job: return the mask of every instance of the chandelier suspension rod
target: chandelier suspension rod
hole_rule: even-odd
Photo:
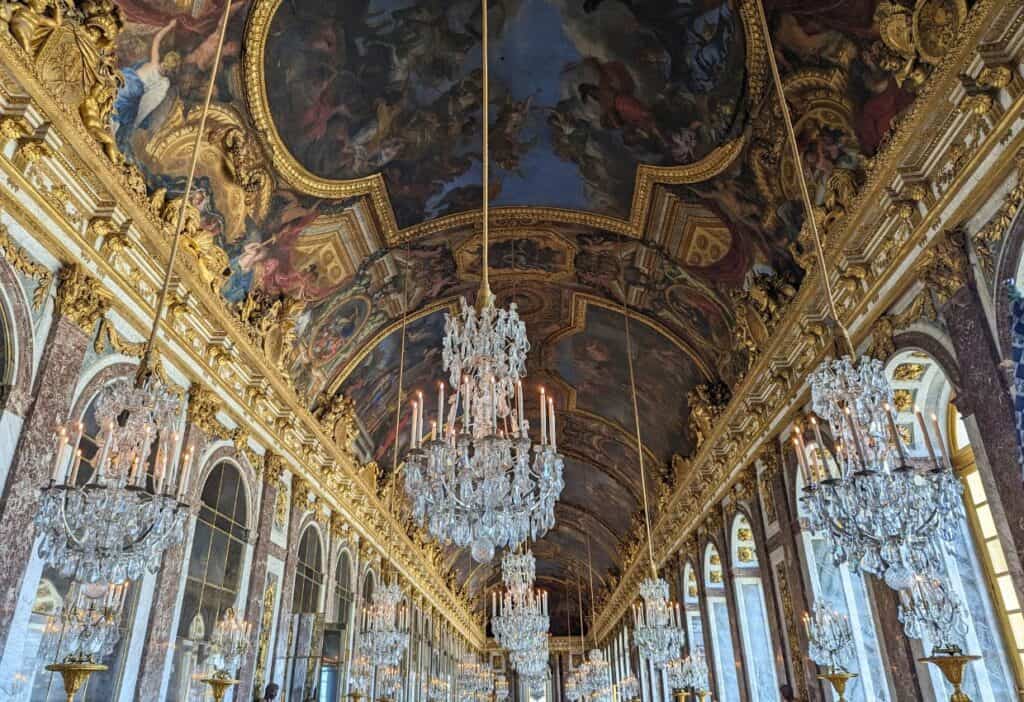
[[[481,0],[481,18],[482,86],[482,217],[482,276],[477,302],[479,308],[493,303],[494,297],[489,285],[489,144],[489,41],[488,0]]]
[[[578,608],[580,624],[580,647],[581,653],[585,653],[586,647],[584,633],[584,625],[582,601],[582,591],[581,582],[579,576],[577,575]]]
[[[793,156],[805,214],[813,239],[815,252],[824,286],[830,314],[838,327],[848,354],[855,360],[857,355],[848,331],[841,319],[836,306],[835,296],[824,255],[823,247],[806,179],[803,163],[777,63],[768,24],[763,0],[758,0],[757,5],[761,28],[765,41],[775,89],[777,94],[787,134],[787,140]]]
[[[654,559],[645,468],[644,455],[641,434],[632,350],[630,326],[630,314],[628,304],[628,288],[623,278],[623,312],[625,319],[626,345],[628,366],[632,400],[632,404],[640,472],[647,546],[652,577],[657,578],[657,568]]]
[[[194,142],[184,190],[180,200],[181,205],[177,212],[174,235],[170,253],[155,311],[151,331],[146,343],[136,376],[136,385],[140,386],[148,374],[157,335],[165,309],[168,294],[182,234],[186,209],[194,182],[202,140],[205,133],[207,118],[211,105],[232,5],[228,0],[224,7],[212,66],[206,93]]]
[[[593,583],[593,575],[591,551],[591,542],[589,532],[586,537],[588,562],[589,581],[590,603],[592,622],[592,626],[595,619],[595,607]]]
[[[409,279],[409,265],[411,249],[411,238],[406,238],[406,259],[405,274],[403,284],[403,299],[400,344],[400,352],[397,395],[395,415],[395,428],[392,469],[390,478],[392,482],[387,505],[389,516],[393,516],[394,495],[397,490],[398,458],[401,414],[403,395],[404,367],[406,348],[407,324],[409,301],[408,289]],[[391,538],[389,534],[385,549],[385,560],[390,562],[391,544]],[[443,431],[443,417],[439,417],[438,433]]]

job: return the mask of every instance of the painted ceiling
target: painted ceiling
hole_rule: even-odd
[[[492,244],[492,283],[501,303],[517,302],[533,343],[526,383],[550,388],[558,407],[568,479],[554,530],[535,546],[540,584],[553,592],[553,632],[576,631],[576,575],[586,572],[588,539],[598,592],[613,585],[639,527],[641,491],[626,372],[624,313],[629,313],[635,341],[640,416],[653,506],[672,482],[672,457],[692,453],[696,437],[689,427],[691,389],[712,381],[735,385],[803,277],[802,214],[751,0],[492,0],[491,40]],[[474,297],[480,276],[480,22],[476,0],[288,0],[235,0],[193,199],[203,233],[195,248],[211,263],[210,283],[243,320],[258,326],[264,349],[313,409],[340,393],[353,400],[368,444],[386,476],[393,462],[401,313],[408,308],[405,389],[431,388],[441,375],[439,351],[444,315],[461,296]],[[914,93],[911,81],[897,83],[880,48],[876,0],[766,0],[768,17],[815,200],[826,229]],[[173,197],[182,192],[189,152],[216,46],[215,24],[226,0],[120,0],[127,24],[117,46],[124,79],[111,122],[118,144],[143,171],[150,187]],[[447,564],[472,595],[496,585],[498,572],[451,551]]]

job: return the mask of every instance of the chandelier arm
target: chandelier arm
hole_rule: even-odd
[[[623,288],[623,312],[625,319],[625,328],[627,359],[631,391],[631,395],[642,490],[647,547],[650,563],[652,577],[657,579],[657,571],[653,551],[644,457],[639,417],[637,393],[632,355],[632,347],[630,327],[630,316],[627,298],[628,290],[624,281]]]
[[[848,354],[855,360],[857,355],[848,331],[841,319],[836,306],[835,296],[824,255],[823,248],[805,175],[803,163],[778,67],[764,7],[764,0],[758,0],[757,5],[761,28],[765,41],[771,71],[787,134],[787,140],[793,156],[806,218],[814,241],[815,253],[825,288],[827,300],[831,316],[837,324]]]
[[[193,146],[188,173],[176,218],[174,237],[161,289],[158,298],[151,330],[142,355],[136,377],[136,385],[140,387],[148,374],[157,335],[165,309],[168,294],[182,234],[186,209],[189,205],[189,199],[194,182],[200,150],[214,91],[229,19],[231,12],[232,4],[229,0],[224,7],[208,85]]]

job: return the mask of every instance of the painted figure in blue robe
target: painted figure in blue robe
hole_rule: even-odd
[[[134,129],[150,127],[149,119],[166,98],[170,89],[171,79],[181,65],[181,55],[173,50],[160,57],[160,44],[165,37],[176,25],[176,20],[172,20],[154,35],[151,45],[149,59],[123,69],[124,84],[116,97],[112,119],[119,148],[126,153],[132,153],[131,139]]]

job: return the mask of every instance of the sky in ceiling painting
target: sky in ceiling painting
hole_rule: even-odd
[[[492,196],[498,205],[549,205],[628,217],[637,164],[672,166],[694,162],[738,133],[745,58],[743,28],[733,2],[709,0],[502,0],[491,3],[491,104]],[[265,58],[267,93],[277,130],[292,155],[313,174],[345,181],[383,172],[400,227],[479,206],[481,130],[480,12],[478,0],[362,0],[336,3],[296,0],[281,4],[272,22]]]

